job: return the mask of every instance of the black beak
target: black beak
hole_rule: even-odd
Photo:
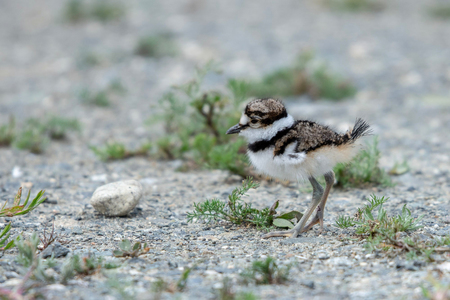
[[[239,125],[241,124],[237,124],[233,126],[227,130],[226,134],[235,134],[240,132],[243,128],[243,127]]]

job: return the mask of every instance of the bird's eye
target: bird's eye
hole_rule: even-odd
[[[259,121],[254,119],[252,120],[251,121],[252,124],[255,124]]]

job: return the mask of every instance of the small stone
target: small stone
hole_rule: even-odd
[[[146,260],[143,259],[138,257],[134,257],[128,260],[127,261],[128,264],[140,264],[142,265],[146,263]]]
[[[412,271],[416,271],[419,269],[412,264],[407,264],[406,266],[406,270]]]
[[[315,284],[314,281],[310,280],[303,280],[299,283],[302,285],[311,289],[314,289],[315,288]]]
[[[6,271],[4,274],[7,279],[14,278],[20,278],[20,275],[15,272],[11,271]]]
[[[142,186],[137,180],[128,180],[124,181],[115,182],[101,186],[95,190],[91,199],[92,206],[100,213],[110,216],[125,216],[132,210],[133,210],[138,203],[142,195]]]
[[[75,226],[77,227],[73,227],[72,230],[72,234],[76,235],[80,235],[83,234],[83,231],[81,227]]]
[[[215,289],[219,289],[223,288],[223,283],[222,282],[218,282],[214,284],[213,287]]]
[[[23,174],[23,173],[20,168],[19,166],[14,166],[14,168],[12,170],[11,174],[13,178],[18,178],[22,176]]]
[[[57,204],[57,200],[53,199],[51,199],[47,198],[45,201],[45,203],[50,204]]]
[[[352,263],[348,258],[344,257],[337,257],[330,259],[329,263],[336,266],[341,266],[348,267],[352,265]]]
[[[13,278],[9,279],[2,284],[2,287],[15,287],[22,283],[22,279],[18,278]]]
[[[60,284],[50,284],[52,285],[47,285],[46,288],[47,290],[58,291],[65,291],[67,289],[64,285]]]
[[[213,270],[206,270],[204,273],[205,275],[210,276],[214,276],[219,274],[219,273]]]
[[[399,269],[405,268],[406,265],[404,261],[397,261],[395,265],[396,268]]]
[[[91,180],[95,182],[107,182],[107,174],[97,174],[99,175],[95,175],[91,176]]]
[[[67,248],[62,246],[60,243],[56,242],[57,243],[52,244],[45,249],[43,250],[42,255],[43,258],[47,258],[51,256],[53,253],[54,257],[54,258],[65,257],[70,251],[71,250]]]
[[[318,257],[320,260],[325,260],[329,258],[329,257],[330,256],[325,253],[320,253],[319,252]]]
[[[417,261],[417,260],[413,262],[413,265],[417,267],[421,267],[425,265],[426,265],[426,263],[422,261]]]
[[[438,265],[437,268],[443,272],[450,272],[450,262],[445,262],[443,263]]]

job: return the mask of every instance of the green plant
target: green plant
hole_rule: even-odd
[[[49,140],[38,120],[33,119],[29,119],[26,125],[24,130],[19,133],[14,141],[14,146],[19,149],[25,150],[29,150],[31,153],[38,154],[42,153],[45,149],[49,142]]]
[[[228,94],[216,91],[202,91],[202,83],[206,75],[213,70],[218,72],[213,64],[209,63],[205,68],[197,70],[193,79],[184,85],[172,88],[160,101],[161,112],[152,122],[162,121],[167,135],[157,142],[159,155],[167,159],[182,158],[189,162],[190,166],[224,169],[244,177],[250,173],[247,166],[246,149],[243,141],[224,134],[228,128],[236,123],[240,115],[240,106],[246,96],[246,85],[243,81],[233,80],[228,81]]]
[[[116,79],[114,80],[105,88],[96,92],[93,92],[86,88],[82,89],[79,95],[80,99],[86,104],[101,107],[107,107],[111,106],[111,98],[124,95],[127,91],[120,81]]]
[[[54,139],[65,139],[68,131],[80,131],[80,125],[78,120],[65,118],[56,116],[52,116],[45,119],[39,119],[31,118],[26,121],[23,130],[15,137],[13,145],[17,148],[28,150],[33,153],[38,154],[42,153],[49,142],[49,138]]]
[[[69,0],[66,4],[65,6],[63,16],[64,14],[64,18],[70,22],[78,22],[86,18],[86,14],[85,7],[82,0]]]
[[[107,276],[106,287],[110,290],[116,292],[111,294],[115,298],[113,299],[132,300],[137,299],[136,294],[137,294],[133,280],[124,276],[110,275]],[[157,300],[157,298],[151,298]]]
[[[229,277],[225,277],[222,282],[222,287],[221,287],[214,291],[215,297],[214,299],[219,300],[255,300],[257,299],[255,295],[253,293],[249,292],[241,292],[236,294],[233,290],[231,281]]]
[[[193,157],[195,162],[199,165],[211,169],[217,169],[228,170],[232,173],[244,177],[248,174],[248,169],[247,160],[241,156],[244,154],[242,150],[246,147],[246,142],[242,139],[231,142],[228,144],[218,144],[217,139],[214,135],[209,135],[205,133],[201,133],[196,135],[193,141],[193,150],[194,148]]]
[[[177,290],[181,292],[185,290],[189,276],[192,270],[192,268],[185,268],[182,273],[179,279],[176,284]]]
[[[30,190],[25,201],[21,206],[22,187],[20,187],[14,199],[13,206],[11,207],[6,207],[7,202],[1,207],[0,212],[0,217],[12,217],[26,214],[33,210],[42,203],[47,199],[42,197],[45,191],[41,190],[32,201],[28,204],[30,197]]]
[[[258,260],[253,262],[251,267],[246,269],[241,275],[245,282],[251,282],[257,284],[282,284],[288,281],[289,272],[291,267],[290,265],[283,267],[279,267],[276,262],[274,258],[268,257],[264,260],[260,261]]]
[[[106,262],[103,258],[90,254],[84,257],[80,257],[78,254],[74,254],[67,259],[64,263],[61,270],[61,282],[66,283],[70,279],[77,275],[84,276],[90,275],[96,272],[100,272],[102,268],[111,269],[118,268],[120,265],[114,262]]]
[[[215,291],[215,299],[220,300],[234,300],[235,298],[235,294],[232,290],[232,288],[231,281],[229,277],[225,277],[222,282],[222,287],[221,287]]]
[[[367,234],[372,237],[383,232],[396,234],[395,233],[415,230],[422,227],[418,224],[424,216],[415,219],[411,215],[411,211],[404,204],[401,214],[397,216],[391,217],[388,216],[386,211],[383,207],[383,204],[390,198],[384,197],[377,197],[372,194],[370,199],[368,199],[369,204],[365,205],[363,208],[359,208],[356,214],[356,217],[347,217],[339,216],[336,222],[337,226],[341,228],[345,228],[357,225],[355,232],[361,235]],[[378,209],[376,216],[372,213],[377,207]]]
[[[121,19],[126,15],[126,10],[124,6],[120,3],[116,1],[106,0],[95,0],[90,9],[90,16],[94,19],[104,22],[112,21]]]
[[[251,292],[241,292],[237,294],[235,300],[257,300],[258,298]]]
[[[194,203],[194,210],[187,213],[188,222],[203,220],[207,222],[211,222],[221,220],[225,220],[237,224],[254,224],[257,228],[268,229],[273,225],[280,227],[289,227],[292,225],[289,220],[294,218],[301,219],[302,214],[296,211],[291,212],[276,216],[276,210],[280,201],[276,201],[271,208],[265,208],[261,210],[253,208],[251,204],[243,202],[241,198],[251,189],[255,189],[259,187],[259,183],[255,183],[251,177],[250,177],[243,181],[241,189],[237,186],[228,197],[228,201],[224,202],[218,199],[212,199],[199,203]]]
[[[16,260],[19,264],[23,266],[26,271],[23,278],[18,285],[11,290],[7,288],[0,288],[0,295],[1,299],[28,299],[28,297],[23,297],[35,284],[26,284],[30,280],[44,282],[52,282],[54,278],[46,274],[45,270],[56,265],[53,257],[44,261],[37,254],[37,245],[39,242],[39,237],[34,233],[27,239],[25,239],[20,235],[13,241],[17,248],[18,253]]]
[[[86,4],[86,2],[82,0],[70,0],[65,4],[63,15],[66,20],[73,23],[83,21],[89,19],[98,20],[104,22],[118,20],[124,17],[126,13],[125,7],[116,1],[96,0],[90,4]]]
[[[312,52],[303,52],[298,58],[290,67],[281,68],[267,74],[259,81],[247,82],[248,88],[247,95],[259,97],[278,96],[289,96],[306,94],[315,99],[320,98],[335,100],[351,97],[356,93],[356,89],[349,81],[341,79],[339,76],[330,71],[326,63],[315,58]]]
[[[21,186],[15,196],[12,207],[6,207],[7,201],[5,203],[0,209],[0,217],[12,217],[26,214],[33,210],[47,199],[42,197],[45,191],[41,190],[32,201],[28,204],[30,197],[30,190],[25,201],[21,206],[22,187]],[[14,239],[7,243],[7,241],[10,236],[11,223],[5,226],[5,227],[0,234],[0,250],[6,250],[14,246]]]
[[[20,234],[15,240],[14,243],[17,248],[18,252],[16,259],[17,262],[25,268],[28,269],[25,276],[23,280],[31,279],[43,282],[50,282],[55,279],[46,274],[45,270],[56,265],[56,261],[52,258],[45,260],[42,259],[40,255],[37,255],[37,246],[39,242],[39,238],[37,234],[33,233],[28,239],[24,239]]]
[[[98,91],[100,92],[93,93],[86,89],[83,89],[80,94],[80,97],[84,103],[100,107],[107,107],[111,105],[108,93],[106,90]]]
[[[372,143],[367,145],[365,149],[358,154],[349,164],[339,164],[334,168],[337,184],[343,187],[357,187],[370,184],[375,185],[388,186],[392,186],[391,179],[385,171],[379,167],[380,152],[378,148],[378,137],[375,137]]]
[[[15,137],[15,121],[14,117],[10,117],[9,122],[8,124],[2,125],[0,127],[0,147],[10,146],[13,141]]]
[[[436,239],[421,241],[408,237],[401,239],[398,233],[405,232],[410,232],[415,230],[421,228],[420,222],[423,218],[423,215],[416,218],[412,217],[411,211],[404,205],[400,214],[396,216],[389,216],[382,205],[389,199],[385,197],[377,197],[372,195],[368,204],[358,210],[355,217],[339,216],[336,222],[336,226],[340,228],[347,228],[356,226],[355,233],[365,238],[366,242],[365,247],[370,251],[380,248],[386,250],[393,248],[408,252],[408,258],[414,258],[418,255],[423,255],[431,260],[430,255],[436,251],[440,251],[439,246],[450,244],[450,238]],[[373,213],[375,209],[378,213]]]
[[[122,95],[126,94],[127,90],[123,84],[120,80],[121,79],[115,79],[111,81],[108,87],[108,89],[109,91],[118,95]]]
[[[379,0],[325,0],[324,3],[328,6],[333,9],[345,11],[349,11],[353,12],[364,11],[374,12],[383,10],[384,4]]]
[[[36,233],[33,233],[29,239],[24,239],[21,235],[16,238],[15,244],[19,252],[17,258],[16,257],[17,262],[26,268],[30,267],[38,258],[36,254],[37,252],[37,246],[39,242],[39,238]]]
[[[57,266],[57,261],[52,257],[44,260],[41,256],[37,254],[38,246],[40,239],[36,233],[32,233],[27,239],[20,235],[13,241],[17,249],[18,253],[16,257],[16,262],[23,267],[23,277],[21,281],[14,289],[10,290],[6,288],[0,288],[0,299],[34,299],[34,293],[39,294],[39,291],[29,291],[32,289],[40,287],[43,284],[53,283],[58,281],[64,284],[71,278],[76,275],[84,276],[92,274],[103,269],[110,269],[119,267],[120,265],[114,262],[105,262],[104,259],[89,255],[81,258],[79,255],[74,255],[66,259],[61,269],[60,267],[53,269],[61,274],[61,276],[53,276],[46,271]]]
[[[3,229],[1,233],[0,234],[0,250],[6,250],[12,248],[14,245],[14,241],[12,240],[9,242],[7,242],[8,238],[10,237],[10,233],[9,232],[11,228],[11,223],[8,223]]]
[[[146,57],[152,57],[159,58],[165,56],[175,56],[177,53],[177,47],[172,38],[170,34],[160,34],[156,35],[150,35],[142,37],[138,40],[137,45],[134,52],[138,55]]]
[[[126,257],[128,256],[133,257],[137,257],[148,252],[150,248],[147,245],[147,243],[141,244],[140,242],[136,242],[136,243],[132,245],[129,239],[123,239],[119,244],[120,251],[119,249],[117,249],[113,251],[113,255],[116,257]]]
[[[258,227],[266,228],[271,225],[273,217],[268,208],[262,210],[258,210],[252,207],[251,204],[245,203],[240,199],[251,189],[256,189],[260,184],[253,182],[252,178],[249,178],[243,181],[242,188],[235,188],[230,196],[228,196],[228,202],[224,202],[217,199],[206,200],[205,202],[199,203],[194,203],[194,211],[187,214],[188,222],[192,222],[196,219],[204,220],[208,222],[220,220],[226,220],[236,224],[249,223],[256,225]]]
[[[80,68],[88,68],[100,65],[104,62],[104,60],[101,55],[95,52],[90,51],[88,52],[81,53],[77,60],[77,63]]]
[[[190,274],[192,270],[192,268],[184,268],[184,269],[180,277],[176,282],[172,281],[171,282],[167,282],[160,278],[152,284],[152,291],[155,295],[154,296],[155,299],[159,299],[161,298],[161,294],[165,291],[171,293],[177,292],[181,292],[185,290],[187,286],[187,282]]]
[[[433,17],[444,20],[450,20],[450,4],[446,3],[437,3],[429,7],[428,8],[428,13]]]
[[[105,146],[101,148],[92,146],[90,147],[93,152],[103,161],[124,159],[136,156],[147,156],[151,148],[151,143],[144,143],[141,147],[136,150],[132,151],[131,150],[127,150],[124,144],[116,142],[110,142],[105,144]]]
[[[69,119],[56,116],[52,116],[43,124],[45,132],[47,132],[51,139],[56,139],[58,140],[65,139],[68,131],[80,131],[81,127],[79,121],[76,119]]]

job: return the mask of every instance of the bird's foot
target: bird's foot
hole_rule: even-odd
[[[283,231],[276,231],[268,233],[262,236],[263,239],[274,237],[287,237],[296,238],[299,234],[299,230],[296,230],[294,227],[294,229]]]
[[[303,232],[305,232],[309,230],[315,225],[320,223],[320,220],[318,216],[316,214],[315,216],[311,222],[307,225],[306,225],[302,231]],[[322,225],[320,229],[320,233],[323,229],[323,226]]]
[[[320,224],[319,234],[320,233],[323,231],[323,213],[319,206],[316,214],[309,224],[306,225],[302,231],[303,232],[305,232],[311,229],[314,225],[319,224]]]

